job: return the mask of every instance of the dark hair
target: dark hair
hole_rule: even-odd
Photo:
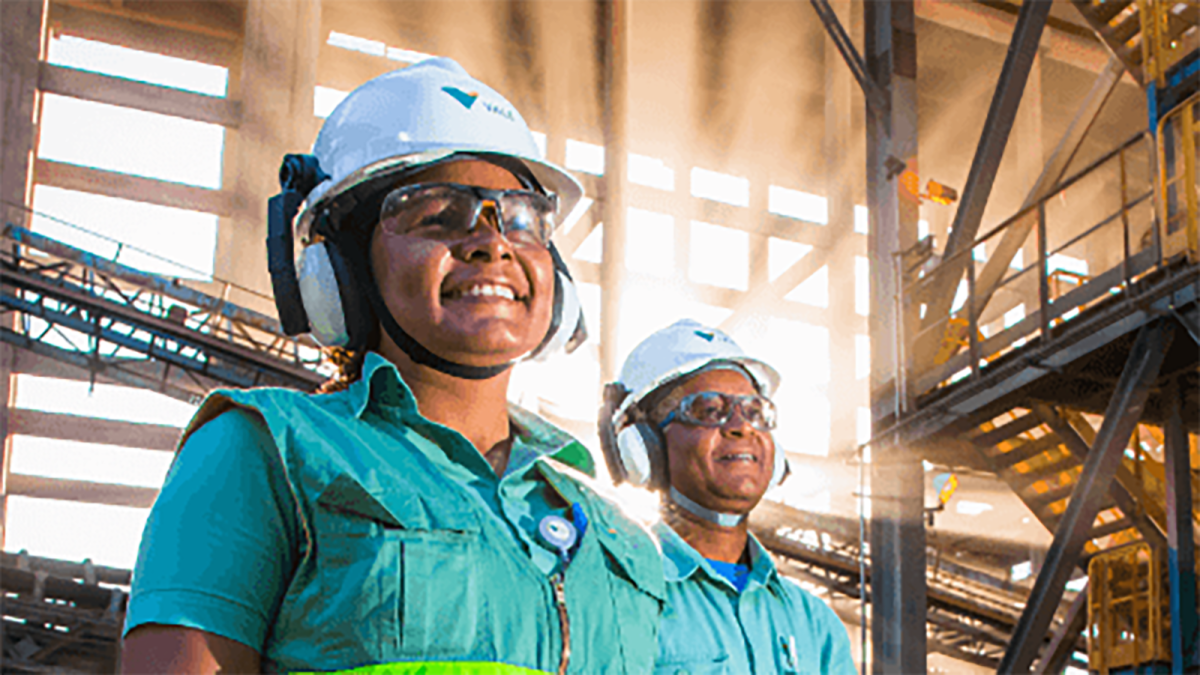
[[[334,393],[345,390],[353,383],[360,379],[362,375],[362,368],[366,355],[370,351],[378,351],[380,343],[380,332],[377,325],[372,329],[368,339],[367,349],[353,350],[341,347],[328,347],[323,349],[323,353],[326,360],[336,367],[337,372],[319,386],[315,391],[320,394]]]

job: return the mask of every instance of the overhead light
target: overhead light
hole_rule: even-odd
[[[958,200],[958,194],[955,189],[937,182],[933,180],[929,180],[926,187],[926,192],[921,196],[941,205],[948,205]]]

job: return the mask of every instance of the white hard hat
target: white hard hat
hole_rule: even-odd
[[[741,366],[750,374],[761,393],[767,396],[772,396],[780,381],[779,373],[765,362],[749,357],[733,339],[718,329],[707,327],[692,319],[684,319],[654,333],[637,345],[624,362],[618,381],[630,394],[613,415],[616,421],[631,407],[638,404],[644,397],[666,383],[694,372],[714,361],[729,361]]]
[[[287,155],[279,173],[283,192],[271,200],[268,212],[268,264],[281,321],[290,335],[309,331],[322,346],[364,349],[377,324],[414,361],[460,378],[486,379],[506,370],[513,362],[484,367],[453,363],[435,354],[408,335],[391,314],[374,283],[361,236],[377,223],[382,198],[404,172],[457,157],[477,157],[508,168],[532,190],[533,182],[553,197],[559,217],[570,212],[582,197],[582,186],[566,171],[541,159],[536,142],[521,115],[503,96],[473,77],[450,58],[433,58],[378,77],[358,87],[339,104],[321,127],[311,155]],[[555,297],[550,326],[540,345],[523,358],[541,358],[559,349],[570,351],[587,338],[584,318],[570,273],[551,241],[549,248],[555,267]],[[296,255],[292,225],[303,246]]]
[[[733,364],[746,372],[762,395],[772,396],[779,385],[780,377],[776,370],[762,361],[749,357],[734,340],[724,333],[689,319],[684,319],[654,333],[641,342],[626,359],[617,382],[606,388],[606,400],[612,394],[625,397],[609,417],[608,407],[602,408],[600,423],[601,446],[610,470],[617,481],[669,491],[671,501],[696,515],[723,526],[733,526],[744,520],[744,514],[723,514],[706,508],[686,497],[667,482],[665,441],[661,430],[654,423],[629,413],[650,394],[662,386],[701,370],[712,364]],[[779,485],[789,473],[785,453],[776,449],[769,488]]]
[[[571,211],[582,197],[582,187],[568,172],[540,158],[538,147],[523,117],[502,95],[473,77],[451,58],[434,58],[379,76],[357,88],[336,107],[323,125],[312,150],[327,177],[308,194],[297,228],[304,236],[309,230],[310,220],[318,205],[357,185],[413,167],[436,162],[457,153],[497,154],[515,158],[527,167],[543,188],[555,195],[560,219]]]

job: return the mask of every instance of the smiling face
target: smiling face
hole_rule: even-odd
[[[773,471],[775,446],[771,435],[754,428],[736,411],[722,427],[705,427],[674,421],[664,427],[670,483],[687,497],[707,508],[726,513],[747,513],[755,507],[768,488]],[[736,371],[721,369],[705,371],[690,377],[672,392],[671,398],[678,400],[689,394],[705,391],[713,391],[731,394],[755,394],[756,389],[746,376]]]
[[[371,261],[374,276],[382,297],[400,326],[420,344],[445,359],[470,366],[491,366],[511,361],[535,349],[548,330],[553,305],[554,273],[552,257],[544,245],[513,243],[498,232],[494,208],[483,208],[477,228],[451,237],[440,230],[414,230],[405,234],[392,234],[377,226],[372,236]],[[524,188],[513,174],[495,165],[477,160],[464,160],[438,165],[409,178],[405,183],[454,183],[499,190]],[[402,353],[385,335],[381,351],[394,362]]]

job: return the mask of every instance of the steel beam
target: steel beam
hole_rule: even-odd
[[[1093,524],[1121,460],[1129,438],[1141,417],[1145,404],[1174,335],[1175,322],[1159,320],[1142,327],[1131,350],[1118,384],[1106,409],[1103,422],[1093,449],[1088,455],[1081,474],[1025,608],[1014,632],[1013,639],[998,671],[1004,673],[1027,673],[1037,655],[1071,574],[1090,535]]]
[[[1164,443],[1168,537],[1168,566],[1170,583],[1171,633],[1172,657],[1176,672],[1192,672],[1200,663],[1200,623],[1197,619],[1195,543],[1192,524],[1194,507],[1190,463],[1190,448],[1182,417],[1182,396],[1179,380],[1173,380],[1165,393],[1171,407],[1164,433]]]
[[[1019,106],[1023,92],[1051,6],[1050,0],[1029,0],[1022,4],[1013,35],[970,170],[947,242],[943,258],[947,261],[934,272],[935,279],[924,286],[934,293],[928,298],[924,326],[932,326],[946,317],[966,266],[971,260],[970,256],[955,256],[973,245]],[[940,332],[932,331],[916,348],[916,363],[924,365],[930,362],[941,340]]]
[[[1019,210],[1023,210],[1047,196],[1063,176],[1103,106],[1120,81],[1125,69],[1121,61],[1114,56],[1099,75],[1043,169]],[[980,316],[1006,273],[1014,257],[1022,248],[1036,223],[1035,218],[1025,218],[1015,223],[1006,230],[993,251],[989,251],[988,259],[976,281],[976,291],[974,300],[975,316]]]
[[[1035,675],[1056,675],[1063,672],[1074,651],[1087,622],[1087,604],[1088,594],[1086,586],[1078,594],[1069,607],[1063,622],[1055,632],[1034,670]]]
[[[1108,492],[1124,515],[1132,521],[1147,542],[1156,547],[1163,547],[1166,543],[1166,539],[1161,529],[1145,514],[1144,503],[1140,509],[1138,501],[1149,499],[1145,494],[1134,495],[1130,488],[1138,483],[1123,465],[1118,465],[1114,474],[1117,480],[1110,484]],[[1090,449],[1085,439],[1060,415],[1051,406],[1039,403],[1034,405],[1034,411],[1048,424],[1074,457],[1084,462],[1090,453]]]
[[[886,94],[867,72],[866,65],[834,11],[827,0],[810,0],[832,41],[842,56],[853,75],[863,91],[865,100],[876,115],[885,116],[889,113],[890,101]]]
[[[628,45],[630,0],[604,0],[597,6],[602,15],[597,27],[603,47],[603,117],[605,150],[604,159],[604,193],[599,215],[603,226],[602,239],[601,286],[602,292],[601,313],[600,366],[602,382],[614,381],[619,366],[618,331],[620,320],[620,307],[625,275],[626,219],[626,191],[628,167]]]

